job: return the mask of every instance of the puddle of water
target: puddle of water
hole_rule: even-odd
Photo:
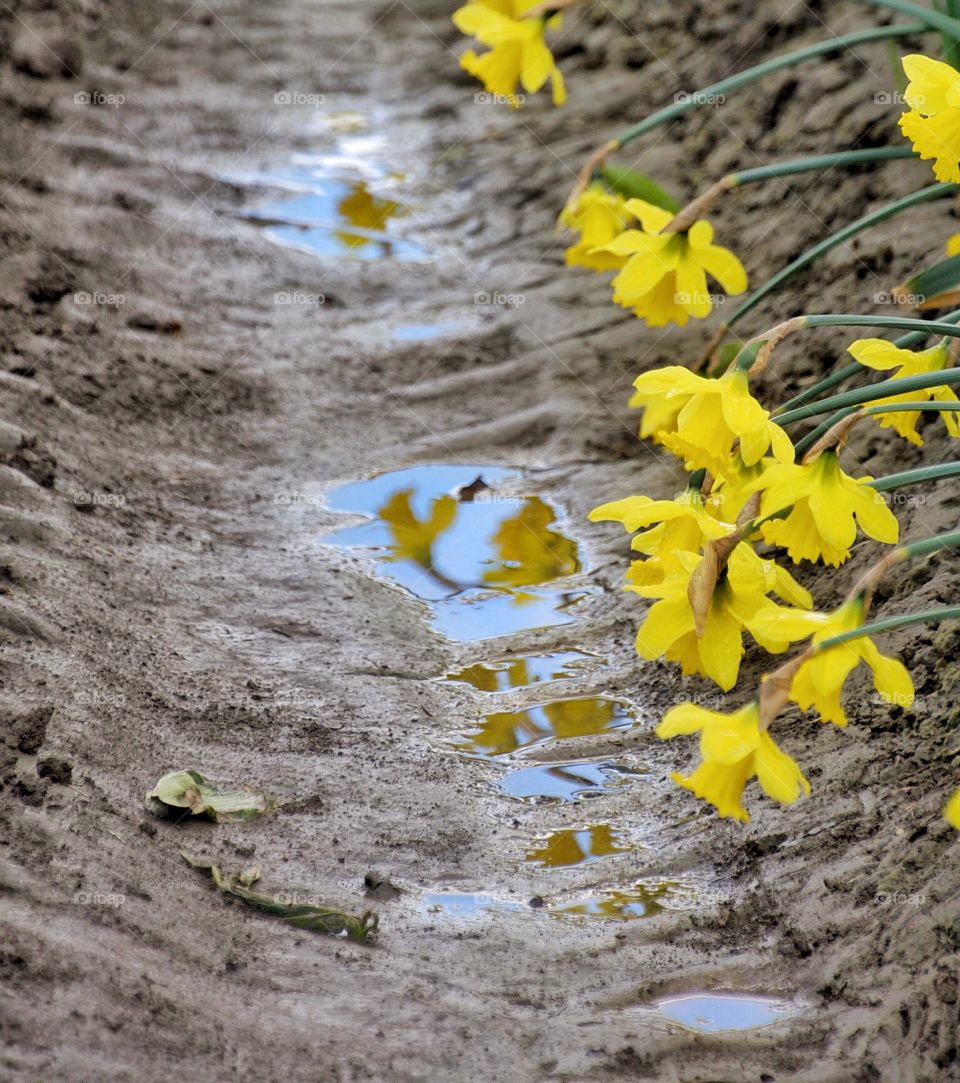
[[[469,685],[479,691],[496,692],[527,687],[539,683],[572,679],[582,675],[591,663],[599,661],[596,657],[577,650],[566,650],[537,655],[520,656],[492,662],[480,662],[446,675],[445,680]]]
[[[637,882],[627,890],[614,890],[588,897],[553,909],[552,913],[592,916],[617,919],[628,919],[653,916],[670,908],[664,905],[670,901],[671,897],[679,892],[684,900],[689,897],[688,890],[676,881]]]
[[[392,332],[393,339],[399,341],[415,342],[432,340],[457,333],[464,329],[464,324],[451,321],[447,322],[400,325],[395,327]]]
[[[419,598],[432,603],[434,628],[453,639],[468,641],[568,623],[577,618],[570,610],[589,592],[542,588],[581,570],[576,542],[555,528],[556,510],[538,496],[499,498],[494,491],[478,487],[470,500],[457,499],[457,492],[482,477],[487,487],[518,474],[501,467],[427,465],[386,473],[372,479],[342,486],[328,496],[331,509],[368,515],[371,521],[338,531],[321,539],[322,543],[372,550],[379,558],[383,574]]]
[[[475,916],[484,912],[496,910],[524,910],[529,909],[525,904],[515,900],[509,900],[482,894],[444,892],[425,893],[420,900],[420,908],[429,912],[441,913],[447,916],[464,917]]]
[[[554,739],[590,736],[630,726],[636,721],[625,703],[604,697],[583,697],[556,700],[519,710],[487,714],[477,731],[451,746],[459,751],[483,758],[495,758]]]
[[[290,165],[263,172],[226,175],[225,179],[241,184],[268,186],[285,193],[240,216],[263,227],[268,239],[325,258],[348,255],[367,260],[387,258],[422,261],[430,257],[425,248],[392,232],[391,221],[410,213],[410,208],[388,194],[401,175],[388,173],[376,160],[383,150],[383,139],[373,135],[344,135],[339,138],[336,153],[295,155]],[[330,114],[326,128],[343,131],[358,123],[356,114]]]
[[[522,800],[571,802],[581,797],[592,797],[625,785],[628,776],[645,773],[612,761],[594,762],[585,761],[565,764],[552,764],[524,766],[510,770],[491,783],[508,796]]]
[[[617,831],[608,823],[600,823],[581,828],[565,828],[553,832],[539,840],[539,845],[527,852],[524,861],[538,866],[556,868],[588,865],[611,855],[633,852],[633,848],[623,833]]]
[[[715,1033],[723,1031],[755,1029],[775,1023],[796,1013],[796,1006],[790,1002],[767,997],[758,997],[735,994],[692,994],[684,996],[660,999],[657,1003],[655,1010],[661,1016],[688,1029],[702,1033]]]

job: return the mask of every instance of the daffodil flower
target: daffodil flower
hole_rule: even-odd
[[[684,675],[698,674],[710,678],[726,692],[736,684],[743,651],[742,633],[745,628],[770,653],[782,653],[793,640],[778,628],[756,630],[756,617],[781,609],[766,595],[773,593],[794,606],[809,608],[813,605],[809,593],[775,562],[762,560],[747,543],[739,543],[733,550],[717,582],[700,635],[689,595],[690,580],[702,557],[698,554],[677,552],[674,566],[667,571],[661,582],[647,584],[629,580],[625,589],[655,600],[637,634],[636,651],[642,657],[651,661],[661,657],[680,664]],[[808,629],[801,633],[801,638],[810,634]]]
[[[673,217],[672,213],[640,199],[629,199],[625,204],[626,211],[639,220],[641,228],[627,230],[598,250],[625,260],[623,268],[613,281],[615,303],[631,309],[650,326],[662,326],[672,321],[682,327],[690,317],[704,318],[712,311],[713,303],[706,276],[711,275],[729,295],[744,293],[747,287],[747,275],[739,259],[727,249],[713,243],[714,229],[705,219],[696,221],[687,232],[661,233]]]
[[[518,82],[526,93],[535,93],[550,79],[554,105],[561,106],[567,98],[563,79],[544,40],[544,25],[559,25],[559,16],[547,21],[541,18],[523,18],[524,14],[537,5],[538,0],[472,0],[453,14],[452,19],[456,27],[463,33],[490,47],[490,51],[478,56],[474,50],[467,50],[460,58],[460,67],[480,79],[490,93],[504,98],[515,108],[519,106],[516,90]]]
[[[777,461],[788,463],[794,460],[794,448],[787,434],[771,420],[769,413],[750,395],[747,373],[734,366],[719,378],[705,378],[681,366],[666,366],[641,375],[635,382],[636,392],[629,405],[645,407],[646,412],[640,436],[652,431],[655,439],[684,461],[688,469],[707,468],[715,477],[736,476],[736,466],[730,457],[734,444],[738,441],[740,458],[746,466],[754,466],[769,450]]]
[[[905,137],[909,139],[918,155],[924,160],[933,159],[933,173],[939,182],[960,182],[960,72],[949,64],[918,54],[912,54],[903,58],[902,65],[909,81],[904,96],[910,109],[901,115],[899,125]]]
[[[944,810],[944,815],[947,820],[955,829],[960,830],[960,788],[953,793]]]
[[[863,636],[815,652],[811,658],[802,664],[792,678],[790,697],[802,710],[815,709],[823,721],[844,727],[848,720],[840,700],[842,688],[849,674],[863,661],[872,671],[875,690],[886,702],[903,707],[911,705],[914,697],[912,681],[907,670],[898,659],[882,655],[869,637]],[[856,595],[831,613],[783,611],[775,615],[763,615],[756,621],[761,631],[792,635],[799,639],[804,628],[811,634],[814,648],[832,638],[860,627],[864,623],[865,611],[862,598]]]
[[[672,500],[654,500],[642,494],[607,503],[594,509],[588,516],[591,521],[619,521],[631,534],[641,530],[631,541],[631,548],[646,555],[650,559],[634,561],[627,576],[628,582],[639,585],[661,582],[665,574],[674,567],[678,552],[699,553],[705,541],[717,540],[734,532],[735,524],[722,522],[712,513],[713,505],[705,501],[697,490],[688,489]]]
[[[658,736],[664,739],[696,733],[701,733],[700,749],[704,761],[688,778],[673,774],[674,781],[714,806],[721,817],[749,822],[749,815],[742,803],[743,790],[750,778],[756,776],[761,787],[768,796],[784,804],[796,802],[801,791],[809,795],[811,787],[795,762],[780,750],[768,733],[760,730],[759,702],[753,701],[730,716],[689,703],[681,704],[668,712],[656,730]]]
[[[774,463],[746,488],[762,492],[759,514],[761,534],[768,543],[785,548],[794,562],[823,560],[827,564],[838,566],[848,558],[859,526],[863,533],[878,541],[893,545],[899,538],[899,523],[881,495],[866,484],[871,478],[854,479],[841,469],[835,450],[826,450],[809,464]],[[770,518],[790,508],[786,518]]]
[[[562,223],[580,234],[579,240],[565,250],[565,260],[568,266],[580,266],[600,272],[620,269],[625,262],[625,258],[599,249],[610,242],[625,229],[633,217],[625,208],[626,200],[618,193],[609,191],[602,184],[590,184],[579,196],[575,206],[564,210],[561,215]]]
[[[916,352],[898,347],[892,343],[881,339],[864,339],[854,342],[847,350],[861,364],[872,369],[884,371],[897,370],[889,378],[899,378],[935,372],[950,366],[948,346],[941,343],[928,349]],[[921,415],[920,410],[875,414],[882,427],[889,427],[916,446],[923,446],[923,439],[915,429]],[[878,405],[917,401],[924,398],[934,401],[960,403],[952,388],[945,385],[871,401],[864,405]],[[960,426],[957,413],[943,412],[941,416],[951,437],[960,437]]]
[[[946,246],[946,253],[948,257],[960,255],[960,232],[949,236]]]

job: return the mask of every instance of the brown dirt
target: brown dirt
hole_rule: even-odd
[[[892,715],[855,687],[856,720],[846,732],[799,722],[783,739],[815,783],[813,798],[785,811],[755,798],[749,828],[719,822],[667,778],[684,751],[652,738],[654,721],[684,691],[671,667],[638,663],[631,648],[640,608],[617,590],[628,552],[617,530],[584,522],[595,502],[633,491],[669,495],[677,471],[636,437],[626,393],[638,369],[695,356],[705,329],[650,331],[611,306],[601,278],[564,270],[552,219],[585,152],[639,114],[773,50],[875,17],[860,5],[736,4],[589,4],[569,18],[559,51],[572,93],[562,112],[537,98],[516,114],[480,104],[449,53],[457,41],[441,3],[91,3],[23,6],[2,15],[0,265],[3,529],[0,630],[3,639],[2,854],[4,1079],[361,1080],[937,1080],[957,1077],[959,937],[957,839],[939,814],[957,762],[957,631],[914,631],[889,639],[914,670],[922,703]],[[501,462],[534,471],[530,484],[562,507],[603,591],[574,630],[518,639],[524,649],[574,641],[609,661],[570,687],[629,696],[642,714],[637,730],[590,743],[651,773],[592,802],[589,816],[626,826],[636,852],[567,873],[523,867],[529,840],[585,816],[583,808],[513,804],[490,788],[488,768],[441,751],[485,704],[432,678],[486,655],[486,647],[450,644],[429,631],[420,605],[316,537],[342,521],[312,499],[336,483],[416,461]],[[326,94],[328,105],[369,114],[416,210],[403,227],[436,256],[427,263],[324,261],[274,246],[237,215],[251,196],[217,174],[274,163],[323,144],[313,110],[273,104],[278,90]],[[773,156],[885,141],[896,114],[874,97],[894,84],[884,45],[780,75],[639,145],[633,162],[688,197],[724,170]],[[837,223],[929,180],[918,164],[752,188],[730,199],[717,220],[758,281]],[[751,332],[804,310],[868,309],[953,229],[944,203],[896,219],[838,251],[757,313]],[[255,859],[272,885],[302,884],[351,909],[364,909],[364,875],[374,869],[407,890],[383,902],[375,947],[304,934],[227,904],[177,857],[183,847],[238,867]],[[416,894],[432,884],[529,900],[631,883],[640,876],[686,876],[714,902],[631,922],[559,918],[531,909],[459,923],[419,909]],[[163,772],[189,764],[222,781],[253,780],[286,802],[281,814],[248,826],[173,825],[148,819],[141,798]],[[805,1013],[764,1031],[700,1037],[652,1023],[636,1010],[658,994],[705,988],[798,998]],[[939,556],[890,578],[878,610],[956,596],[956,564]],[[850,335],[812,332],[781,347],[778,373],[804,379],[832,361]],[[954,524],[957,489],[945,483],[901,510],[906,537]],[[456,318],[470,325],[454,343],[390,344],[389,325]],[[859,433],[851,452],[874,474],[921,459],[874,434]],[[863,542],[843,573],[805,577],[825,605],[877,551]],[[275,293],[325,293],[321,308],[274,304]],[[516,307],[474,306],[476,292],[522,294]],[[119,106],[78,104],[78,92],[124,96]],[[909,904],[878,904],[877,892],[911,896]],[[123,301],[78,305],[79,292]]]

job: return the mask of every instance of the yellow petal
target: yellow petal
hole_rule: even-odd
[[[793,759],[779,749],[767,732],[760,734],[759,746],[754,755],[754,767],[758,781],[768,796],[784,804],[792,803],[798,798],[801,788],[808,796],[810,792],[809,783]]]
[[[944,815],[947,820],[955,829],[960,830],[960,788],[953,793],[944,810]]]

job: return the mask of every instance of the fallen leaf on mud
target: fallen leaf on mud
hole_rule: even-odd
[[[320,905],[290,902],[283,896],[274,896],[250,890],[251,885],[260,879],[260,871],[256,868],[245,870],[238,874],[225,874],[215,865],[194,859],[181,851],[181,856],[191,867],[203,871],[209,871],[215,885],[226,896],[238,899],[252,908],[276,917],[295,927],[335,935],[345,935],[356,942],[365,943],[378,928],[378,915],[369,909],[359,916],[336,908]]]
[[[171,772],[161,778],[154,789],[145,796],[145,808],[153,815],[163,818],[173,815],[175,809],[188,809],[192,815],[205,814],[216,823],[252,820],[275,810],[275,801],[263,792],[242,790],[232,791],[223,790],[211,783],[201,773],[191,770]]]

